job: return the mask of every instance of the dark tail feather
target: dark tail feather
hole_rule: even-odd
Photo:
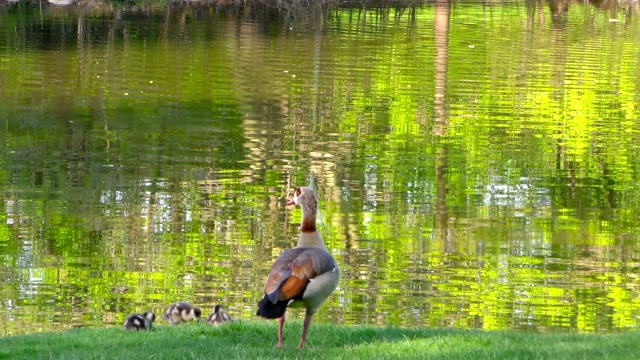
[[[285,313],[289,300],[278,301],[274,304],[269,301],[265,295],[258,305],[258,310],[256,315],[269,319],[274,319],[282,317]]]

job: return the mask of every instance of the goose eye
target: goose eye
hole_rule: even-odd
[[[295,192],[296,197],[297,196],[300,196],[301,195],[301,191],[298,187]]]

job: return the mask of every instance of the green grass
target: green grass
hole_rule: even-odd
[[[310,330],[306,348],[302,350],[296,349],[301,331],[301,321],[288,321],[285,327],[285,347],[280,349],[275,349],[277,326],[276,321],[262,322],[247,321],[234,323],[217,328],[202,323],[177,326],[158,326],[149,332],[129,332],[119,328],[85,329],[54,333],[46,333],[0,338],[0,359],[237,359],[291,359],[295,358],[314,359],[477,359],[640,359],[640,332],[604,335],[590,334],[540,334],[506,331],[489,332],[477,330],[425,329],[415,330],[392,328],[352,327],[313,323]]]

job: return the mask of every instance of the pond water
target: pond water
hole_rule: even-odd
[[[339,287],[315,317],[317,321],[354,325],[473,328],[571,332],[608,332],[639,328],[640,282],[640,15],[637,3],[559,2],[536,1],[429,3],[412,7],[368,7],[355,3],[340,7],[272,10],[264,6],[212,7],[201,4],[128,6],[116,5],[27,6],[21,3],[0,5],[0,177],[0,336],[91,326],[120,326],[129,313],[152,310],[159,313],[175,300],[189,300],[209,314],[213,305],[221,302],[238,319],[253,319],[270,265],[282,251],[294,246],[301,218],[300,210],[285,206],[295,186],[312,184],[320,194],[320,232],[343,270]]]

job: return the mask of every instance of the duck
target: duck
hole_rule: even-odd
[[[301,339],[298,348],[304,348],[309,327],[313,316],[325,301],[335,290],[339,281],[339,268],[337,262],[327,249],[324,242],[316,228],[316,217],[318,209],[318,198],[314,190],[310,187],[300,187],[295,189],[293,199],[289,201],[287,205],[298,205],[302,210],[303,216],[297,246],[282,253],[275,261],[266,280],[263,298],[259,301],[256,315],[269,319],[278,319],[279,326],[277,348],[283,347],[283,327],[287,308],[305,308],[306,312]]]
[[[127,330],[134,330],[136,331],[143,330],[147,331],[151,329],[151,325],[155,319],[155,314],[152,312],[146,312],[142,314],[133,314],[128,317],[124,323],[123,327]]]
[[[167,321],[173,325],[194,320],[199,321],[202,314],[201,309],[192,305],[187,302],[181,301],[174,304],[170,305],[163,315],[163,319]]]
[[[227,322],[232,322],[233,320],[231,316],[226,312],[222,306],[218,304],[219,305],[215,305],[213,309],[213,313],[208,317],[207,322],[208,324],[212,325],[219,326]]]

